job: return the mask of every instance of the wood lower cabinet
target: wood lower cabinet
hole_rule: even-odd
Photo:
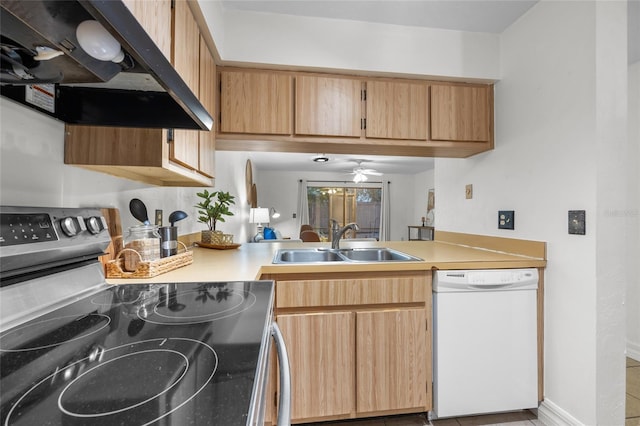
[[[354,399],[355,360],[353,354],[355,354],[355,315],[351,312],[335,312],[286,315],[280,316],[277,322],[287,343],[292,379],[292,420],[323,418],[339,416],[344,417],[351,416],[355,404]]]
[[[289,352],[292,381],[292,422],[297,423],[368,417],[395,414],[425,412],[431,410],[431,275],[426,272],[367,272],[360,273],[289,275],[269,275],[261,278],[276,280],[276,316]]]
[[[431,351],[426,338],[426,329],[427,321],[425,308],[403,309],[357,312],[356,317],[357,389],[357,413],[371,413],[410,409],[421,411],[427,406],[427,389],[430,385],[424,356]]]

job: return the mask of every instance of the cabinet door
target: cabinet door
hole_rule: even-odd
[[[364,312],[358,312],[356,317],[357,329],[357,343],[356,350],[358,355],[357,370],[357,412],[361,413],[427,407],[428,360],[427,351],[426,310],[417,308]]]
[[[176,0],[174,4],[173,19],[172,63],[175,69],[187,85],[196,96],[199,94],[199,41],[200,35],[197,23],[186,0]]]
[[[172,15],[171,0],[156,0],[152,1],[146,0],[124,0],[125,4],[136,18],[140,24],[169,61],[171,61],[171,30],[170,32]]]
[[[338,312],[334,313],[326,313],[291,315],[279,315],[277,321],[287,346],[291,370],[292,386],[292,408],[291,415],[292,421],[333,416],[347,416],[354,412],[354,363],[355,357],[354,314],[350,312]]]
[[[431,85],[431,140],[486,142],[490,140],[490,134],[492,115],[491,86],[471,86],[441,85]]]
[[[200,35],[200,101],[210,114],[215,118],[215,92],[216,66],[212,55],[209,50],[203,37]],[[203,131],[199,132],[199,171],[207,176],[214,177],[215,173],[215,122],[214,127],[209,131]]]
[[[310,76],[297,76],[295,84],[295,133],[299,135],[320,135],[327,136],[360,137],[361,133],[362,103],[361,97],[362,85],[361,81],[347,78],[334,78]]]
[[[200,36],[199,29],[187,2],[183,0],[178,0],[174,2],[173,21],[173,58],[172,62],[176,70],[195,95],[199,95],[199,80],[200,64],[199,60],[200,48]],[[176,129],[173,133],[173,140],[170,146],[169,160],[197,171],[199,165],[199,131]]]
[[[367,81],[366,92],[366,137],[371,138],[398,139],[427,140],[427,88],[426,84],[378,81]]]
[[[200,131],[194,130],[174,129],[172,133],[173,139],[171,139],[171,132],[168,136],[169,140],[169,160],[194,170],[197,170],[199,165],[199,135]]]
[[[220,75],[221,80],[220,109],[220,131],[228,133],[279,134],[291,134],[292,97],[292,84],[290,75],[266,72],[223,71]]]

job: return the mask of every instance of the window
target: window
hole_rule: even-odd
[[[307,190],[309,213],[309,223],[320,235],[322,240],[331,241],[331,224],[330,219],[335,219],[342,226],[356,221],[360,229],[356,232],[348,231],[343,238],[375,238],[379,240],[381,214],[382,186],[373,184],[364,187],[336,186],[329,185],[319,186],[309,183]]]

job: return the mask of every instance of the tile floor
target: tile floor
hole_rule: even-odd
[[[531,411],[525,410],[516,412],[436,420],[432,421],[431,425],[435,426],[487,426],[494,425],[517,426],[544,426]],[[626,366],[626,417],[625,426],[640,426],[640,362],[627,357]],[[373,419],[349,420],[308,424],[299,426],[421,426],[430,425],[425,414],[409,415],[392,416]]]

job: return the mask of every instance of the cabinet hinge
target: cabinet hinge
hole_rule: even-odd
[[[361,99],[362,101],[366,101],[366,90],[361,90]]]
[[[425,320],[425,329],[428,330],[428,320]]]
[[[167,130],[167,143],[170,144],[174,141],[174,129],[170,129],[172,128],[168,129]]]
[[[361,129],[366,129],[366,118],[362,118],[361,121]]]
[[[175,7],[175,0],[171,0],[170,5],[171,9],[174,9]]]
[[[277,391],[275,392],[274,393],[274,397],[273,406],[276,407],[277,407],[278,401],[277,395]]]

